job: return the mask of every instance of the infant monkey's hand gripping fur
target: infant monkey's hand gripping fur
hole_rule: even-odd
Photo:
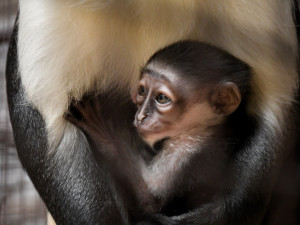
[[[82,101],[72,101],[68,113],[65,114],[65,118],[83,131],[86,135],[91,145],[97,153],[95,154],[100,154],[113,176],[118,187],[121,187],[120,191],[124,197],[130,211],[137,211],[142,214],[144,213],[148,214],[156,212],[161,206],[160,200],[156,198],[148,191],[147,186],[141,175],[141,170],[139,167],[138,163],[141,159],[136,156],[128,149],[126,147],[125,143],[120,143],[114,134],[113,125],[109,120],[105,120],[105,118],[99,102],[98,96],[91,96],[87,97],[84,97]]]
[[[112,125],[109,121],[105,121],[103,113],[100,106],[98,96],[88,96],[90,97],[85,96],[81,101],[77,101],[73,100],[69,108],[69,112],[65,114],[65,118],[82,130],[91,140],[95,144],[101,143],[102,144],[110,144],[117,141],[114,139]]]

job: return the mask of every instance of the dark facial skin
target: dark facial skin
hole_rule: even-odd
[[[137,92],[132,95],[133,102],[137,105],[138,109],[135,118],[134,124],[140,134],[147,143],[151,146],[157,141],[166,138],[175,137],[185,132],[196,129],[200,133],[206,129],[216,124],[220,123],[223,117],[228,115],[235,111],[241,100],[241,96],[237,87],[234,83],[228,82],[216,85],[215,88],[202,86],[194,89],[191,84],[176,74],[165,69],[156,69],[155,75],[147,73],[142,74]]]
[[[187,101],[182,100],[184,99],[188,99],[190,93],[185,92],[179,93],[175,91],[177,88],[180,81],[178,77],[170,75],[168,76],[152,76],[149,74],[143,74],[140,81],[138,90],[133,97],[133,102],[137,104],[138,110],[136,114],[134,124],[140,134],[148,144],[152,145],[154,141],[167,137],[177,135],[172,131],[175,131],[174,126],[174,121],[179,122],[184,114],[185,109],[188,105]]]

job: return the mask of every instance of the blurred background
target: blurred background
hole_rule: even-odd
[[[19,162],[13,139],[9,118],[6,95],[5,68],[7,51],[14,22],[18,9],[18,0],[0,0],[0,225],[43,225],[47,224],[46,215],[46,209],[44,205],[26,174],[23,170]]]

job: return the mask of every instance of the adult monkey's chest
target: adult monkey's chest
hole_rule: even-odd
[[[290,43],[294,43],[295,36],[292,26],[279,26],[278,22],[285,24],[293,24],[292,18],[288,10],[277,14],[269,9],[271,4],[279,10],[290,3],[249,2],[229,0],[225,1],[166,0],[160,1],[113,1],[106,4],[101,1],[96,2],[88,1],[74,4],[70,2],[29,0],[31,1],[20,1],[20,20],[18,45],[21,77],[29,100],[40,110],[50,130],[64,127],[65,122],[62,117],[72,97],[80,99],[84,93],[92,91],[106,91],[118,87],[122,89],[129,90],[138,79],[140,68],[152,54],[160,48],[182,39],[195,39],[209,42],[228,51],[257,69],[260,74],[254,74],[254,81],[258,90],[263,90],[262,97],[259,102],[263,107],[268,99],[269,92],[274,98],[280,85],[287,85],[286,93],[278,95],[278,103],[283,96],[291,96],[294,72],[286,61],[290,56],[290,52],[279,51],[287,46],[280,40],[276,40],[276,36]],[[275,78],[281,77],[282,81],[271,85],[267,83]],[[277,74],[283,72],[290,74],[290,79]],[[274,108],[274,112],[279,108],[273,104]],[[33,13],[32,8],[37,9]],[[274,39],[274,43],[269,42]]]

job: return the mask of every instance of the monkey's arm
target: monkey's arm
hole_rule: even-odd
[[[65,114],[65,118],[81,129],[87,136],[96,153],[101,155],[113,176],[116,183],[126,200],[129,204],[130,211],[136,211],[136,205],[138,205],[141,211],[139,212],[148,214],[156,212],[160,207],[154,196],[149,190],[147,184],[141,174],[141,167],[146,168],[144,160],[142,159],[140,155],[136,154],[127,147],[126,143],[119,140],[114,133],[113,124],[108,120],[104,118],[103,111],[99,102],[99,100],[96,96],[92,96],[89,98],[85,98],[81,101],[77,102],[73,101],[70,107],[70,113]]]
[[[18,50],[17,46],[18,20],[17,20],[8,53],[6,75],[9,108],[11,121],[14,133],[15,142],[21,162],[46,205],[58,225],[70,225],[79,224],[83,225],[96,224],[114,225],[119,224],[127,224],[125,219],[123,219],[114,198],[114,190],[109,181],[110,176],[104,167],[96,162],[95,158],[89,148],[85,137],[73,128],[69,126],[66,128],[66,132],[60,144],[54,152],[50,152],[47,137],[46,126],[43,118],[37,109],[27,100],[20,76],[18,66]]]
[[[278,142],[269,135],[268,131],[262,129],[258,129],[251,141],[246,143],[238,153],[233,155],[231,175],[224,185],[225,189],[215,195],[211,202],[205,203],[196,209],[188,213],[179,216],[169,217],[162,215],[154,215],[146,220],[138,224],[140,225],[213,225],[235,225],[246,224],[257,225],[262,223],[262,219],[268,206],[270,199],[270,192],[272,191],[275,179],[277,162],[274,160],[277,154]]]

